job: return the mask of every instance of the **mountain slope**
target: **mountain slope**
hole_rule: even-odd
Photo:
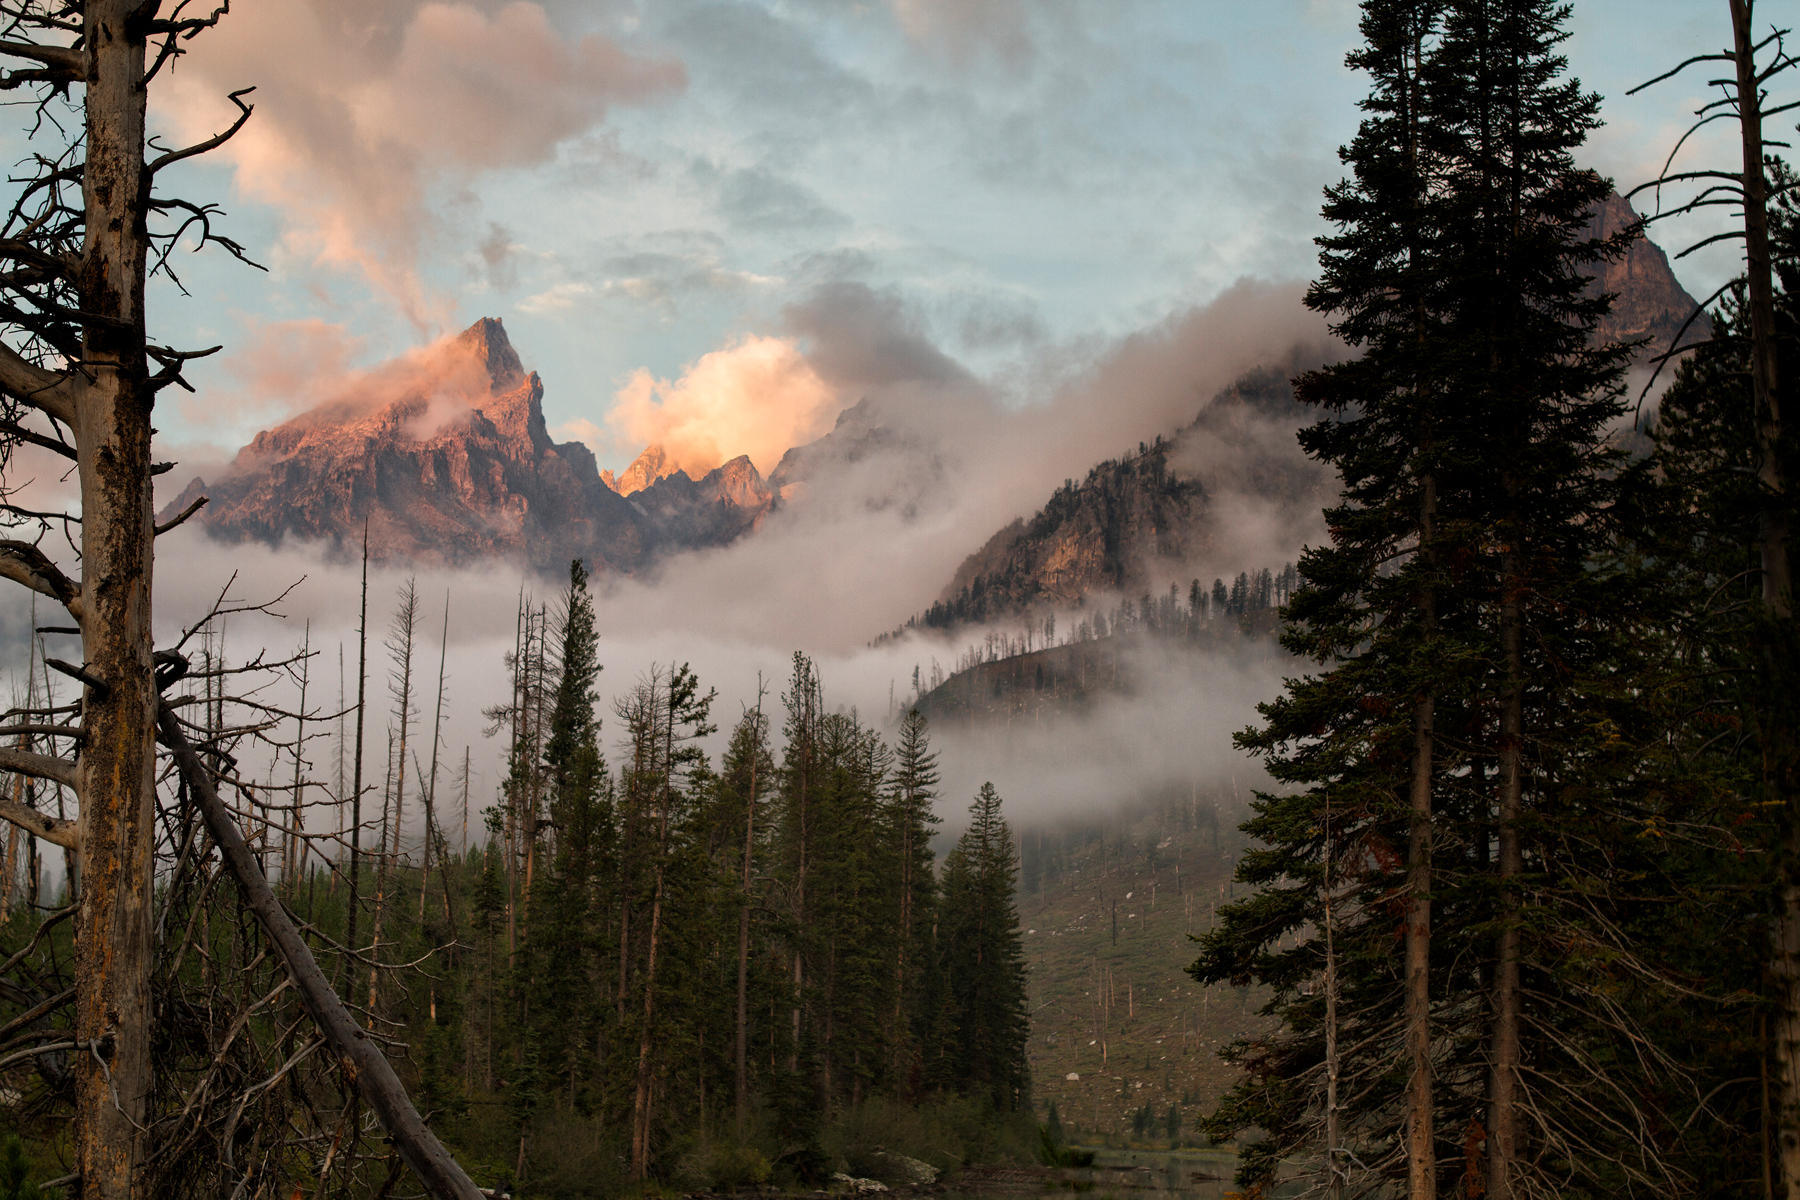
[[[1135,593],[1249,565],[1242,550],[1251,526],[1262,536],[1261,558],[1295,558],[1303,542],[1323,534],[1315,516],[1333,494],[1330,477],[1301,453],[1293,434],[1318,415],[1295,401],[1290,379],[1304,364],[1290,362],[1253,370],[1211,399],[1188,426],[1133,453],[1097,465],[1082,482],[1066,481],[1037,513],[1000,529],[958,567],[937,601],[913,623],[936,628],[1009,620],[1037,611],[1074,608],[1098,593]],[[1639,361],[1666,350],[1696,305],[1673,274],[1663,250],[1640,236],[1619,260],[1599,265],[1591,287],[1615,293],[1613,311],[1595,332],[1599,341],[1646,342]],[[1638,220],[1630,205],[1615,193],[1595,212],[1589,234],[1608,236]],[[1684,344],[1707,334],[1703,317],[1684,335]],[[862,430],[860,440],[872,442],[876,433]]]

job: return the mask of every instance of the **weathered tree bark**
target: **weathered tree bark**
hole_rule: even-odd
[[[431,1195],[447,1200],[479,1200],[482,1194],[425,1124],[380,1048],[355,1023],[260,871],[231,812],[218,795],[212,779],[189,742],[173,709],[162,707],[157,723],[221,856],[242,891],[245,903],[265,932],[284,965],[307,1012],[338,1059],[347,1081],[379,1117],[401,1156]]]
[[[1786,821],[1779,908],[1769,970],[1776,993],[1771,1028],[1775,1104],[1777,1196],[1800,1200],[1800,793],[1800,759],[1792,726],[1778,715],[1783,691],[1795,684],[1793,598],[1785,472],[1780,450],[1783,435],[1776,348],[1772,263],[1769,239],[1761,100],[1762,83],[1755,60],[1754,0],[1729,0],[1742,161],[1742,189],[1748,307],[1751,327],[1751,375],[1758,478],[1764,493],[1759,529],[1762,616],[1770,634],[1763,639],[1762,705],[1778,710],[1774,719],[1763,719],[1762,782],[1765,798]]]
[[[86,83],[85,242],[77,276],[83,311],[83,386],[74,392],[72,423],[78,454],[82,518],[81,626],[86,673],[95,681],[83,693],[84,742],[76,770],[85,876],[76,922],[76,1040],[84,1052],[75,1056],[77,1113],[75,1164],[86,1200],[119,1200],[141,1194],[142,1118],[150,1081],[155,708],[151,632],[153,509],[150,447],[153,394],[147,363],[144,300],[150,174],[144,166],[146,37],[141,0],[88,0],[83,9],[82,50]]]

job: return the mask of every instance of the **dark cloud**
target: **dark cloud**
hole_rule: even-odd
[[[752,3],[712,3],[682,10],[660,31],[692,57],[694,70],[735,100],[763,113],[773,109],[839,126],[851,113],[871,113],[878,97],[872,83],[828,59],[802,27]]]
[[[1047,338],[1047,330],[1035,304],[1018,297],[995,295],[968,297],[958,307],[962,310],[956,320],[957,335],[963,347],[976,351],[1037,346]]]
[[[828,205],[815,193],[800,184],[759,167],[729,171],[719,181],[719,205],[727,220],[739,228],[761,231],[804,231],[819,232],[847,226],[850,219]]]
[[[519,248],[506,228],[497,222],[490,222],[487,233],[476,247],[483,265],[488,286],[495,290],[508,290],[515,286],[518,280],[517,257]]]
[[[895,290],[876,290],[861,282],[839,281],[819,286],[803,300],[785,308],[783,315],[784,328],[806,341],[808,357],[823,376],[839,387],[854,390],[906,384],[965,387],[974,381],[968,371],[932,344],[919,322]]]

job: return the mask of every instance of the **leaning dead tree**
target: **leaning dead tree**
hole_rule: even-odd
[[[79,653],[43,661],[79,691],[73,701],[27,700],[0,736],[0,781],[40,780],[73,795],[74,817],[56,817],[31,805],[29,789],[1,788],[0,816],[36,839],[72,850],[78,878],[71,909],[49,915],[0,966],[8,1017],[2,1036],[34,1038],[21,1054],[68,1095],[75,1115],[72,1171],[64,1180],[88,1200],[116,1200],[160,1194],[154,1167],[172,1116],[218,1135],[209,1117],[220,1089],[238,1088],[226,1106],[228,1149],[272,1136],[264,1158],[277,1170],[285,1137],[317,1130],[268,1116],[244,1144],[246,1113],[294,1086],[304,1064],[316,1061],[379,1116],[396,1149],[435,1196],[475,1197],[479,1193],[423,1125],[378,1047],[349,1018],[248,849],[216,782],[235,768],[222,745],[195,746],[189,735],[217,736],[208,721],[185,721],[161,693],[193,668],[181,650],[155,653],[151,617],[155,538],[191,516],[196,504],[159,527],[153,512],[152,414],[158,393],[183,381],[184,363],[212,351],[179,351],[150,340],[145,319],[146,279],[160,272],[176,283],[171,256],[177,247],[214,246],[243,259],[243,249],[215,229],[216,207],[168,195],[160,186],[167,170],[226,142],[251,115],[246,91],[232,94],[237,116],[215,135],[189,147],[163,148],[146,137],[147,90],[176,63],[186,43],[228,17],[228,0],[0,0],[0,88],[26,117],[27,152],[0,211],[0,576],[61,608],[44,632],[78,641]],[[226,893],[245,923],[241,974],[279,962],[267,994],[242,1007],[223,1045],[180,1046],[204,1026],[156,1008],[159,969],[182,981],[206,965],[158,958],[173,937],[204,961],[220,943],[193,930],[223,917]],[[188,1095],[167,1096],[165,1066],[186,1056],[225,1065],[271,1021],[293,1059],[273,1074],[247,1080],[207,1074]],[[44,995],[10,978],[38,953],[54,966],[66,953],[66,927],[73,922],[72,985]],[[24,477],[57,475],[72,465],[80,497],[66,508],[46,502]],[[170,870],[171,891],[195,887],[180,931],[157,912],[158,869]],[[174,758],[159,806],[158,729]],[[283,992],[297,993],[305,1019],[280,1020]],[[234,793],[254,797],[254,787],[238,779]],[[65,1030],[57,1014],[72,1003]]]

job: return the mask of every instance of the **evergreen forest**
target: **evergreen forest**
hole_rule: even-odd
[[[1302,1172],[1324,1196],[1791,1196],[1800,1184],[1796,948],[1800,682],[1788,560],[1797,444],[1776,398],[1800,366],[1800,194],[1783,159],[1763,154],[1760,90],[1792,63],[1778,34],[1752,44],[1738,4],[1736,50],[1682,64],[1731,75],[1710,112],[1746,131],[1743,169],[1669,173],[1695,204],[1731,207],[1749,270],[1719,295],[1710,339],[1677,361],[1650,424],[1651,445],[1626,451],[1641,388],[1627,389],[1628,348],[1592,335],[1612,299],[1582,286],[1637,230],[1596,240],[1583,223],[1610,185],[1580,162],[1599,104],[1565,69],[1568,4],[1367,1],[1352,65],[1369,83],[1362,123],[1323,209],[1330,226],[1308,298],[1355,355],[1300,377],[1296,394],[1315,409],[1301,444],[1342,480],[1327,542],[1303,554],[1281,641],[1308,665],[1238,738],[1275,781],[1257,800],[1236,877],[1250,888],[1199,941],[1195,978],[1267,985],[1274,1031],[1235,1046],[1240,1081],[1207,1120],[1214,1136],[1246,1136],[1239,1183],[1264,1196]]]

